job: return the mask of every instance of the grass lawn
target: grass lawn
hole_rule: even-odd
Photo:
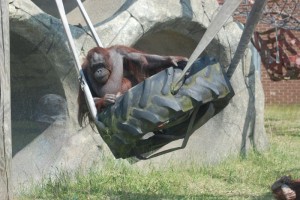
[[[265,117],[265,125],[270,143],[270,147],[268,151],[262,153],[250,152],[246,158],[230,158],[216,166],[191,166],[187,169],[181,169],[178,167],[174,167],[167,171],[151,170],[147,172],[131,167],[124,162],[120,161],[108,160],[106,166],[100,170],[95,170],[84,176],[78,174],[75,179],[71,179],[66,173],[62,173],[57,180],[48,180],[43,184],[34,187],[28,192],[20,195],[15,199],[64,199],[68,200],[107,199],[118,199],[123,200],[132,199],[136,200],[153,199],[248,199],[272,199],[272,195],[270,192],[270,186],[278,177],[288,174],[296,178],[300,178],[300,105],[298,106],[270,106],[266,108]]]

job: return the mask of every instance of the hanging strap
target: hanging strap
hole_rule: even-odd
[[[176,94],[180,88],[182,84],[182,81],[185,76],[187,72],[195,61],[206,48],[213,39],[215,36],[224,25],[227,21],[228,19],[238,7],[242,0],[226,0],[224,4],[221,8],[217,15],[213,20],[207,29],[196,48],[190,57],[187,64],[184,69],[179,78],[172,84],[171,89],[172,94]]]
[[[198,112],[200,107],[202,106],[198,105],[197,105],[193,111],[186,133],[186,134],[182,142],[181,146],[177,147],[176,147],[162,151],[158,152],[147,157],[145,157],[142,155],[136,155],[137,158],[141,160],[147,160],[161,155],[185,148],[189,139],[193,132],[193,126]]]
[[[98,47],[103,47],[103,45],[91,21],[81,1],[82,0],[77,0],[77,3],[80,10],[89,28],[96,43]]]
[[[267,2],[267,0],[256,0],[251,10],[248,18],[246,23],[241,37],[237,48],[226,73],[227,76],[230,80],[232,76],[244,54],[244,53],[247,48],[252,36],[256,26],[261,17],[264,8]]]
[[[55,0],[57,5],[58,10],[63,24],[65,32],[67,36],[69,44],[71,48],[72,54],[74,58],[76,66],[76,67],[78,74],[81,69],[81,66],[78,57],[77,52],[76,50],[74,41],[70,30],[69,25],[67,20],[65,11],[62,0]]]
[[[58,10],[63,24],[65,32],[67,36],[70,47],[75,61],[77,72],[78,72],[80,81],[81,87],[84,92],[86,100],[88,105],[89,111],[93,119],[97,126],[100,130],[106,130],[105,125],[101,122],[97,120],[97,110],[90,90],[83,72],[80,64],[78,55],[76,50],[75,45],[70,29],[66,16],[65,10],[64,7],[62,0],[55,0],[57,5]],[[85,19],[88,19],[86,12],[85,13]],[[80,9],[84,10],[83,6],[81,4],[82,8]]]

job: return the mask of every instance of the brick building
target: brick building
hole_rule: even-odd
[[[300,19],[300,3],[296,0],[269,0],[268,5],[271,9],[274,3],[279,7],[284,7],[287,11],[292,12],[296,22],[298,21],[298,27],[296,27],[298,31],[288,30],[288,28],[281,28],[275,29],[271,23],[266,23],[262,20],[257,27],[254,39],[254,43],[257,47],[261,47],[259,50],[262,58],[261,77],[265,95],[265,100],[266,104],[300,104],[300,60],[300,27],[299,23]],[[245,24],[247,13],[250,5],[247,0],[240,4],[240,6],[234,17],[235,20]],[[221,6],[225,0],[217,0]],[[294,4],[288,7],[285,3]],[[279,3],[283,1],[283,5]]]

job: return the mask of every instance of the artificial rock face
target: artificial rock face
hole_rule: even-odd
[[[81,129],[77,124],[77,106],[76,102],[78,89],[77,73],[73,61],[60,20],[45,13],[29,0],[10,0],[10,21],[12,61],[12,98],[12,107],[13,147],[14,151],[13,166],[14,182],[15,187],[29,180],[40,180],[42,176],[53,174],[60,170],[72,170],[89,167],[96,163],[101,164],[100,153],[109,152],[98,134],[93,132],[89,127]],[[151,1],[141,0],[137,1],[119,1],[120,10],[111,10],[111,16],[103,21],[101,15],[97,18],[100,12],[90,12],[99,35],[104,46],[119,44],[131,46],[150,53],[188,56],[192,53],[214,16],[219,11],[216,1],[205,0],[200,2],[195,0],[188,1],[156,0]],[[136,165],[147,166],[150,162],[157,166],[169,164],[190,163],[207,164],[216,163],[231,155],[245,154],[250,149],[255,148],[260,151],[267,147],[267,140],[264,128],[264,96],[258,73],[252,58],[256,55],[255,50],[248,49],[231,80],[235,95],[226,108],[200,128],[192,135],[186,148],[181,150],[146,161],[137,162]],[[241,33],[241,27],[230,19],[211,43],[203,54],[215,57],[223,66],[227,67],[236,49]],[[66,120],[62,123],[55,122],[41,127],[32,115],[40,98],[47,94],[56,94],[67,100]],[[90,48],[95,46],[92,39],[83,28],[73,27],[71,28],[81,60]],[[94,5],[88,0],[84,2],[89,13],[89,7],[101,6],[107,0],[102,0]],[[175,142],[164,148],[180,145],[180,142]],[[73,10],[69,16],[79,16],[75,15]],[[50,1],[49,8],[55,6]],[[27,91],[21,95],[19,91]]]

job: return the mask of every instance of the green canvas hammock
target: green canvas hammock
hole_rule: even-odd
[[[197,58],[205,49],[241,2],[241,0],[227,0],[209,26],[189,60],[185,65],[184,70],[176,69],[171,67],[158,73],[132,88],[127,92],[116,100],[116,103],[104,109],[101,113],[97,113],[91,92],[81,68],[76,51],[75,46],[66,17],[63,5],[62,0],[56,0],[61,17],[75,61],[78,70],[81,87],[84,91],[87,103],[92,117],[101,136],[108,146],[116,158],[126,158],[134,156],[143,159],[147,159],[177,150],[185,147],[191,134],[225,107],[234,95],[234,92],[230,84],[229,79],[237,66],[230,67],[226,74],[223,69],[217,61],[210,57]],[[98,46],[103,47],[90,20],[80,0],[77,0],[78,5],[87,23]],[[182,139],[183,141],[181,146],[162,151],[158,151],[161,147],[177,139]],[[250,13],[250,20],[257,20],[260,16]],[[254,28],[246,25],[244,32]],[[261,6],[261,1],[256,1],[254,6]]]

